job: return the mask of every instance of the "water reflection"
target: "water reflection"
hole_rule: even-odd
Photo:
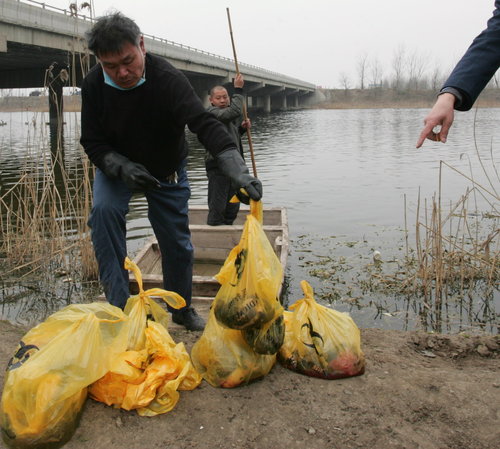
[[[292,303],[302,296],[299,285],[302,279],[308,280],[318,294],[318,298],[325,303],[331,302],[338,310],[349,311],[360,326],[394,329],[432,328],[438,326],[435,315],[424,308],[415,300],[361,291],[359,285],[374,249],[380,250],[386,260],[403,260],[405,211],[404,204],[406,198],[410,245],[414,245],[415,237],[413,232],[418,196],[429,199],[439,188],[439,161],[444,160],[457,169],[469,174],[473,171],[478,181],[484,178],[476,152],[477,147],[484,165],[498,185],[498,178],[495,174],[493,156],[498,150],[500,109],[486,109],[471,113],[457,114],[453,130],[446,145],[427,142],[423,149],[415,150],[415,144],[425,111],[416,109],[369,109],[365,110],[320,110],[286,112],[252,116],[252,136],[258,173],[264,185],[264,202],[266,206],[284,206],[288,210],[291,246],[288,271],[288,302]],[[0,128],[0,154],[2,158],[2,171],[0,175],[0,196],[17,180],[21,168],[33,150],[42,145],[50,145],[49,133],[45,124],[49,114],[22,113],[0,114],[0,118],[9,124]],[[440,325],[444,331],[455,331],[479,322],[491,332],[497,329],[495,311],[500,309],[499,295],[496,289],[484,300],[467,304],[451,302],[444,311],[447,316],[446,323]],[[196,137],[188,133],[190,151],[188,167],[192,190],[191,204],[206,204],[206,178],[204,164],[204,150]],[[145,201],[139,196],[132,198],[128,224],[128,252],[133,255],[151,233]],[[64,162],[77,176],[82,166],[82,152],[78,150],[79,130],[79,113],[65,113]],[[454,171],[447,169],[442,174],[442,204],[457,201],[470,183]],[[26,297],[25,308],[29,302],[29,291],[4,290],[3,317],[24,322],[14,304]],[[333,258],[343,270],[322,276],[312,270],[327,257]],[[491,208],[479,195],[475,207],[482,211]]]

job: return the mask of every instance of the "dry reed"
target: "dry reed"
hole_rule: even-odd
[[[51,141],[43,126],[37,127],[35,117],[30,125],[38,133],[34,137],[38,144],[32,146],[29,133],[26,144],[28,148],[34,148],[26,158],[18,181],[0,197],[0,250],[7,263],[7,269],[3,271],[3,276],[11,275],[24,276],[37,272],[48,271],[52,273],[61,272],[69,273],[78,279],[89,280],[97,278],[97,269],[86,223],[91,207],[91,181],[94,172],[80,146],[78,149],[82,167],[71,165],[70,161],[66,161],[62,136],[63,117],[62,111],[57,110],[57,125],[51,124]]]
[[[470,313],[474,307],[473,302],[482,301],[482,309],[489,313],[494,291],[498,291],[500,275],[500,230],[499,223],[500,215],[498,208],[500,198],[491,177],[487,176],[488,188],[479,183],[472,174],[468,176],[445,162],[440,161],[438,191],[430,201],[421,199],[419,191],[416,207],[415,236],[415,250],[408,249],[408,235],[406,201],[405,197],[405,238],[406,242],[405,261],[395,273],[385,273],[380,269],[370,270],[370,280],[364,283],[364,289],[374,291],[403,295],[413,301],[422,320],[433,330],[442,331],[446,321],[443,316],[451,304],[459,304],[459,308],[466,308]],[[461,198],[445,207],[442,203],[442,177],[444,168],[450,169],[472,183]],[[489,213],[478,213],[477,197],[485,201],[490,209]],[[495,169],[496,181],[500,181]],[[486,171],[485,166],[481,163],[482,170]]]

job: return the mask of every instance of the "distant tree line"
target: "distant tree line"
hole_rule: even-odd
[[[415,50],[410,51],[401,44],[394,52],[389,69],[386,71],[377,56],[369,56],[366,52],[361,54],[357,59],[354,79],[345,72],[340,73],[338,83],[343,90],[375,88],[375,87],[390,88],[403,91],[439,90],[450,73],[437,65],[432,66],[429,58]],[[489,83],[488,88],[499,88],[500,78],[498,72]]]

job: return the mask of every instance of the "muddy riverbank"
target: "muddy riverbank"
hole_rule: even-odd
[[[135,412],[115,409],[87,399],[81,422],[67,449],[140,449],[144,448],[251,449],[289,448],[342,449],[366,448],[375,449],[399,448],[440,449],[495,449],[500,439],[499,421],[500,385],[500,336],[453,335],[362,329],[362,346],[367,362],[365,374],[354,378],[330,381],[307,377],[288,370],[278,365],[262,380],[234,389],[217,389],[204,382],[195,390],[181,392],[180,401],[172,412],[152,418],[141,417]],[[3,321],[0,325],[0,366],[5,366],[26,330]],[[184,342],[189,350],[200,335],[174,328],[170,332],[175,340]]]

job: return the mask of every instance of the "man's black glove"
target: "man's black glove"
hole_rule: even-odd
[[[236,191],[237,196],[242,203],[249,204],[250,199],[257,201],[262,198],[262,184],[258,179],[250,175],[247,167],[242,157],[236,148],[230,148],[216,155],[216,158],[219,169],[227,176],[231,179],[232,184]],[[244,188],[247,194],[246,194],[239,189]]]
[[[116,179],[119,178],[134,192],[142,192],[156,188],[161,188],[160,182],[150,174],[148,170],[141,164],[133,162],[125,156],[115,152],[109,152],[102,158],[102,170],[108,177]]]

